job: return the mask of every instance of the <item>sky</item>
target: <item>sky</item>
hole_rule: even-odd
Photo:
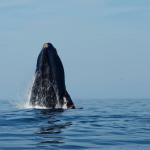
[[[1,0],[0,3],[0,72],[0,99],[20,99],[24,97],[28,88],[31,84],[34,74],[37,58],[44,42],[51,42],[56,48],[64,66],[66,78],[66,83],[67,89],[73,98],[83,98],[87,99],[94,98],[150,98],[150,29],[150,0],[65,0],[11,0]]]

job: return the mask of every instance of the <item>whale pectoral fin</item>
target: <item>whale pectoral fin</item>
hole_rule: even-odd
[[[75,107],[71,98],[67,91],[66,91],[64,96],[67,102],[67,107],[70,108],[75,109]]]

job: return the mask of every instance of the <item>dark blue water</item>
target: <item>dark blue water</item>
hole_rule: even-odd
[[[141,150],[150,150],[150,100],[146,99],[135,100],[133,99],[122,99],[118,100],[114,99],[105,100],[99,99],[92,99],[84,100],[74,100],[78,108],[74,110],[57,111],[53,112],[49,110],[20,108],[16,107],[13,101],[9,100],[0,100],[0,150],[17,150],[30,149],[34,150],[65,149],[82,149],[121,150],[134,150],[132,149]],[[83,106],[83,109],[79,108]]]

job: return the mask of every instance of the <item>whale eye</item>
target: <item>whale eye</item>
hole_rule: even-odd
[[[48,48],[49,44],[48,46],[48,43],[44,43],[43,48]]]

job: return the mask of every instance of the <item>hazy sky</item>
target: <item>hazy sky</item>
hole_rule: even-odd
[[[64,65],[66,76],[66,85],[69,92],[73,98],[150,98],[150,0],[60,0],[0,0],[0,83],[0,98],[11,98],[15,99],[20,98],[25,94],[26,90],[32,79],[35,70],[36,60],[39,53],[44,42],[52,42],[57,49]]]

